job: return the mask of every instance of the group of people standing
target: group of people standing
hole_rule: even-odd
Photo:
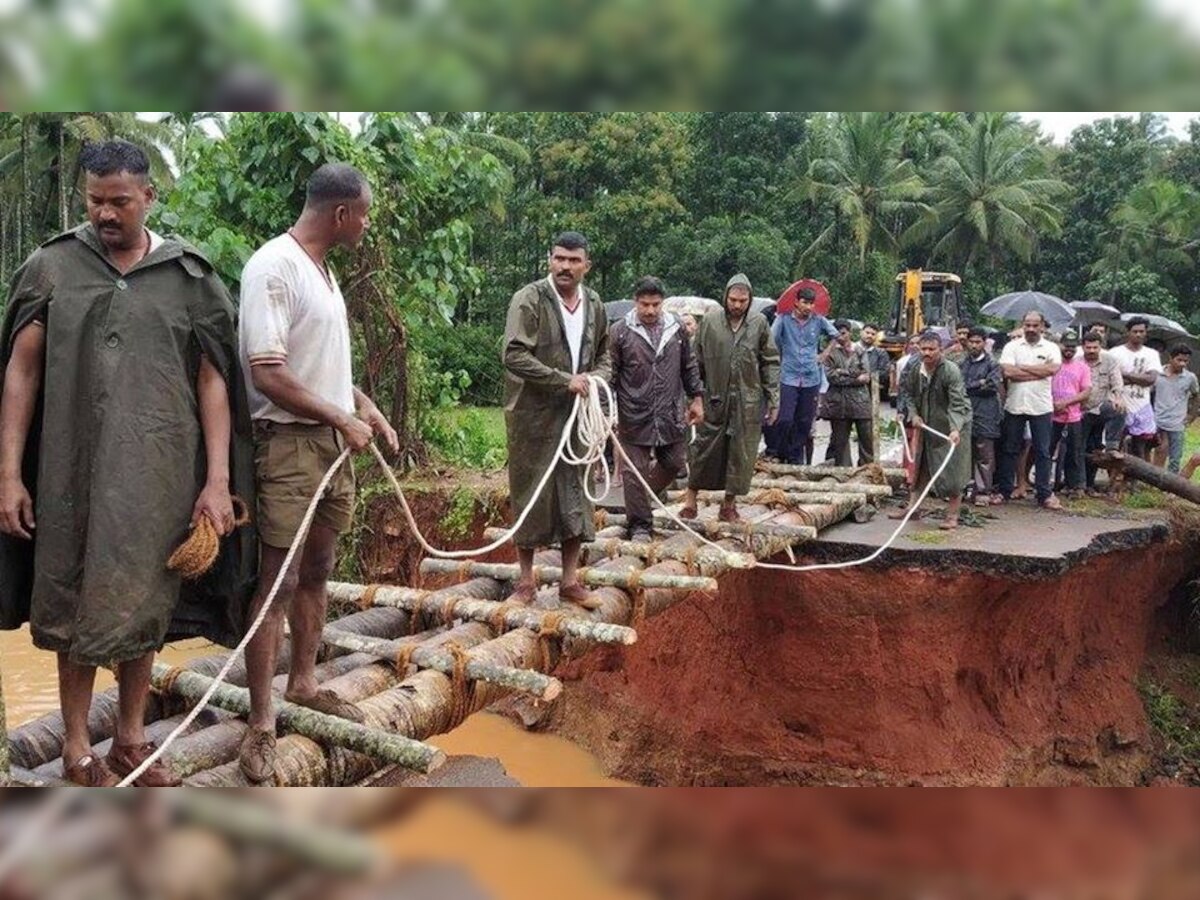
[[[1037,311],[1026,314],[1018,331],[994,355],[987,330],[962,324],[945,356],[959,365],[971,415],[971,473],[965,492],[981,507],[1026,497],[1030,489],[1040,508],[1061,509],[1057,491],[1068,497],[1096,493],[1097,466],[1088,459],[1096,450],[1120,448],[1179,473],[1186,427],[1193,417],[1192,402],[1200,393],[1200,383],[1189,369],[1191,349],[1181,344],[1170,349],[1165,367],[1158,351],[1146,345],[1148,321],[1135,317],[1128,320],[1123,342],[1109,349],[1108,328],[1100,322],[1080,337],[1071,330],[1052,341],[1043,315]],[[898,407],[903,414],[910,402],[912,380],[902,377]],[[897,368],[907,370],[916,365],[902,357]]]
[[[368,229],[372,192],[363,174],[347,164],[323,164],[308,181],[303,210],[292,227],[257,250],[240,274],[240,322],[228,291],[206,258],[184,240],[154,233],[145,223],[156,197],[144,151],[124,141],[89,144],[81,155],[88,222],[38,247],[16,274],[9,297],[0,350],[0,627],[15,628],[28,619],[34,645],[56,653],[62,714],[64,776],[76,784],[108,787],[141,767],[138,786],[168,786],[180,781],[162,761],[143,766],[157,749],[146,738],[144,719],[154,655],[168,637],[203,636],[232,647],[266,600],[322,478],[346,448],[361,450],[376,436],[395,450],[398,436],[374,404],[352,382],[350,335],[345,303],[326,256],[333,248],[356,248]],[[292,629],[286,700],[361,723],[362,710],[317,684],[315,672],[337,536],[349,527],[354,504],[354,471],[346,462],[337,469],[245,659],[251,707],[239,756],[241,770],[251,782],[270,781],[274,774],[275,720],[272,686],[286,618]],[[165,565],[172,551],[203,518],[224,538],[215,566],[199,581],[185,582]],[[111,750],[101,758],[90,746],[88,717],[97,666],[112,666],[118,683],[118,714]],[[253,527],[235,529],[234,496],[255,510]]]

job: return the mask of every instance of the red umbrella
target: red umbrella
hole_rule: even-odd
[[[805,288],[814,291],[815,295],[814,312],[824,316],[828,316],[831,308],[831,300],[827,288],[820,282],[813,279],[801,279],[788,287],[780,296],[777,301],[776,314],[790,314],[795,304],[798,291]]]

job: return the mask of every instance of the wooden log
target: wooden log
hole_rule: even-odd
[[[796,465],[758,460],[755,470],[780,475],[793,475],[816,480],[833,479],[840,482],[859,480],[877,484],[881,479],[893,486],[899,486],[907,483],[904,468],[884,468],[874,463],[859,467],[843,467],[816,465]]]
[[[8,777],[8,785],[15,787],[50,787],[75,786],[60,777],[45,775],[22,767],[10,766]]]
[[[25,768],[36,769],[60,757],[65,736],[65,724],[61,712],[56,710],[13,729],[9,735],[12,762]],[[408,613],[397,609],[376,609],[354,614],[339,620],[339,628],[378,637],[408,632]],[[93,746],[101,744],[113,737],[117,714],[117,692],[115,687],[94,695],[88,718],[89,738]],[[227,653],[216,653],[188,661],[183,668],[209,676],[216,675],[227,657]],[[167,714],[161,697],[152,694],[147,703],[146,722],[152,722]],[[242,686],[246,683],[245,659],[239,659],[232,668],[225,683]],[[290,642],[285,640],[278,655],[276,674],[285,673],[290,663]],[[490,586],[491,582],[485,580],[482,584]]]
[[[370,696],[358,704],[372,728],[420,740],[451,730],[459,724],[454,715],[456,695],[452,678],[430,669],[418,672],[391,689]],[[286,734],[279,738],[276,749],[276,785],[287,786],[347,785],[359,783],[378,768],[378,762],[365,754],[336,747],[324,747],[301,734]],[[478,657],[491,663],[517,668],[540,667],[544,648],[536,635],[525,629],[516,629],[493,639],[490,627],[471,621],[455,628],[455,639],[465,644],[473,640],[482,641],[474,648]],[[469,691],[458,699],[463,705],[459,713],[466,715],[482,709],[512,692],[488,682],[468,683]],[[235,761],[188,777],[185,783],[195,786],[237,786],[247,784]],[[392,668],[377,663],[379,669]]]
[[[409,662],[420,668],[428,668],[450,675],[456,670],[453,655],[422,646],[410,639],[390,640],[366,637],[343,631],[328,625],[323,632],[322,641],[350,650],[367,653],[390,662],[395,660],[407,647],[416,647],[410,651]],[[557,679],[538,672],[495,665],[471,658],[469,653],[465,670],[466,677],[476,681],[486,681],[517,691],[530,694],[544,701],[551,701],[561,694],[562,685]]]
[[[502,623],[509,628],[526,628],[538,633],[543,629],[547,612],[530,608],[502,607],[501,603],[460,595],[457,587],[436,592],[401,586],[376,586],[372,600],[373,605],[388,606],[409,611],[421,609],[429,597],[444,603],[453,598],[452,614],[458,618],[492,624],[503,611]],[[634,644],[637,632],[627,627],[572,615],[558,625],[559,630],[575,638],[602,643]],[[367,587],[359,584],[331,582],[329,588],[330,599],[345,603],[360,603]],[[489,579],[498,597],[503,592],[498,583]]]
[[[669,588],[688,591],[714,591],[718,588],[715,579],[701,576],[673,575],[648,572],[641,574],[635,579],[631,574],[608,571],[590,567],[578,569],[579,582],[591,586],[612,586],[624,588],[632,586]],[[460,563],[456,561],[427,558],[422,561],[420,568],[423,573],[435,574],[462,573],[475,577],[486,577],[507,581],[515,581],[519,575],[519,567],[511,564],[496,564],[473,562]],[[558,583],[562,577],[562,569],[557,567],[534,566],[534,577],[538,584]]]
[[[1136,480],[1200,505],[1200,485],[1145,461],[1137,457],[1116,451],[1100,451],[1090,455],[1090,461],[1113,474],[1123,474],[1125,478]]]
[[[690,546],[674,547],[663,541],[654,541],[649,544],[628,541],[621,538],[602,538],[597,534],[597,540],[583,544],[583,550],[588,553],[590,558],[609,558],[617,556],[632,556],[653,562],[663,559],[673,559],[691,563],[692,567],[702,575],[717,576],[732,568],[748,568],[754,565],[755,557],[740,550],[719,549],[702,545],[698,546],[694,538]],[[504,530],[489,528],[484,531],[484,539],[495,540]]]
[[[771,478],[760,476],[754,476],[751,481],[752,488],[765,489],[777,489],[802,493],[851,494],[872,497],[890,497],[894,493],[890,485],[882,485],[859,482],[820,482],[791,478]]]
[[[708,537],[741,538],[748,536],[759,536],[789,538],[798,543],[817,537],[817,529],[810,526],[777,525],[772,522],[754,522],[732,523],[720,522],[714,519],[697,519],[688,523],[695,531]],[[674,521],[656,513],[655,520],[655,528],[676,529],[680,528]],[[606,524],[621,526],[627,526],[627,517],[620,514],[606,514],[605,519]]]
[[[445,754],[438,749],[403,736],[374,729],[284,701],[277,701],[277,720],[282,729],[304,735],[315,741],[323,741],[360,752],[374,758],[423,772],[433,771],[445,761]],[[197,702],[213,681],[206,676],[156,663],[152,675],[152,682],[159,691],[178,694],[191,702]],[[211,699],[212,704],[240,715],[249,715],[250,701],[248,689],[221,683]]]
[[[836,493],[803,490],[796,491],[774,488],[757,488],[747,497],[750,500],[776,507],[780,505],[795,506],[838,504],[850,497],[863,503],[876,501],[866,494]],[[697,500],[707,503],[718,503],[724,499],[724,491],[697,491]],[[668,500],[677,501],[682,499],[684,491],[669,491]]]

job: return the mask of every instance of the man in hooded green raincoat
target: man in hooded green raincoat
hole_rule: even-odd
[[[725,290],[723,308],[704,315],[695,337],[695,349],[705,387],[704,420],[698,427],[689,460],[689,482],[681,514],[686,519],[697,515],[696,496],[697,490],[723,490],[726,494],[718,515],[722,521],[739,521],[734,498],[749,491],[761,436],[765,405],[767,424],[773,424],[779,408],[780,358],[765,317],[750,310],[752,292],[748,278],[740,273],[730,278]]]
[[[916,480],[912,492],[914,502],[946,460],[948,454],[954,454],[933,486],[933,494],[948,500],[947,516],[939,527],[950,530],[957,527],[963,491],[972,478],[970,450],[972,407],[966,392],[960,367],[944,357],[939,336],[933,332],[926,332],[919,339],[920,364],[908,366],[903,375],[902,391],[907,398],[909,422],[918,436],[914,453]],[[920,428],[922,423],[949,437],[949,442]],[[903,518],[905,511],[890,514],[892,518]]]
[[[239,373],[232,302],[206,260],[188,244],[159,237],[144,226],[154,194],[144,153],[129,143],[89,144],[82,156],[89,223],[48,241],[27,260],[14,279],[3,330],[3,387],[0,414],[0,627],[16,628],[28,617],[35,645],[56,652],[66,733],[62,752],[66,777],[79,784],[110,785],[141,763],[155,748],[146,742],[143,721],[153,655],[168,636],[201,635],[230,645],[238,639],[253,583],[256,549],[253,534],[245,528],[223,542],[218,564],[204,579],[184,587],[165,561],[202,516],[224,535],[233,531],[232,491],[253,505],[253,470],[248,415]],[[113,748],[104,760],[93,755],[86,726],[96,665],[118,665],[119,709]],[[168,768],[157,762],[135,782],[144,786],[178,783]]]
[[[567,231],[557,236],[549,255],[550,277],[522,287],[513,297],[507,314],[503,358],[506,370],[505,407],[511,504],[517,516],[532,503],[529,515],[515,536],[522,575],[510,600],[531,604],[536,594],[532,568],[536,548],[561,544],[562,560],[561,600],[594,608],[596,601],[578,581],[576,573],[582,542],[594,539],[593,506],[584,493],[585,470],[559,461],[541,494],[534,500],[534,490],[552,462],[576,397],[588,394],[588,373],[609,380],[610,368],[606,311],[597,294],[581,283],[590,266],[587,241],[580,233]]]

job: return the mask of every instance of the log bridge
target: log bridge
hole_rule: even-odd
[[[658,539],[646,544],[624,540],[625,517],[597,510],[597,538],[586,546],[580,577],[600,601],[594,611],[558,604],[559,551],[542,551],[535,559],[539,596],[531,607],[504,603],[518,570],[515,565],[425,558],[420,572],[454,583],[434,590],[402,586],[330,583],[331,610],[355,609],[326,625],[317,674],[323,685],[363,709],[366,725],[358,725],[279,701],[276,783],[281,786],[341,786],[375,783],[383,776],[432,772],[445,762],[445,754],[426,740],[454,729],[468,716],[517,691],[540,703],[554,701],[563,687],[552,675],[557,662],[599,643],[632,645],[641,619],[661,613],[694,591],[716,591],[722,574],[787,551],[845,518],[864,520],[904,477],[902,470],[869,466],[856,469],[761,464],[738,524],[716,521],[716,503],[703,503],[694,528],[719,546],[706,546],[657,512]],[[196,786],[245,786],[236,761],[249,704],[244,662],[239,660],[207,708],[163,756],[185,783]],[[212,654],[177,668],[156,664],[147,715],[149,739],[158,742],[173,730],[211,682],[226,656]],[[61,785],[64,722],[57,711],[9,731],[8,761],[12,782],[32,786]],[[89,717],[90,738],[98,755],[109,751],[117,713],[115,688],[95,695]],[[290,655],[285,641],[275,685],[282,692]]]

